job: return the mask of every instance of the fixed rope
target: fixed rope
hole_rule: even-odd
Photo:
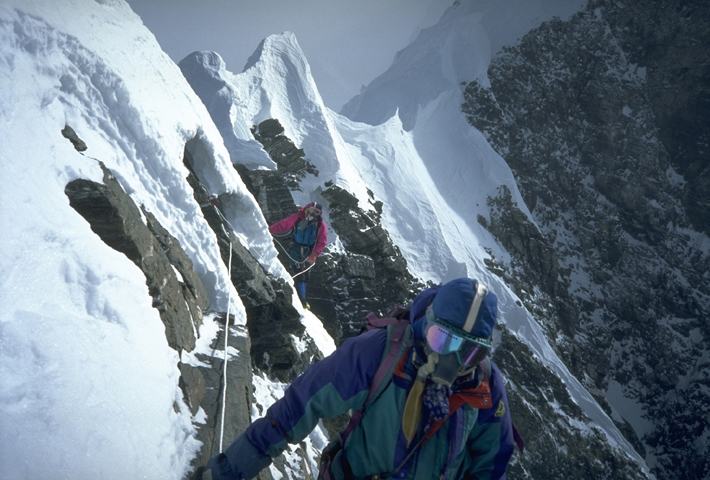
[[[284,253],[292,262],[296,264],[299,264],[304,263],[298,261],[289,255],[289,254],[285,247],[274,237],[274,241],[279,245]],[[315,266],[315,262],[307,268],[294,275],[292,275],[292,278],[295,278],[300,275],[307,272],[309,270]]]
[[[295,278],[300,275],[305,273],[309,270],[315,266],[315,264],[311,264],[310,266],[296,274],[291,277],[294,278]]]
[[[223,444],[225,424],[226,410],[227,376],[228,352],[229,321],[231,302],[231,287],[228,296],[228,303],[225,324],[224,336],[225,334],[224,352],[223,381],[222,408],[220,431],[220,453],[223,453]],[[234,231],[234,227],[230,223],[224,216],[220,210],[216,205],[210,202],[210,204],[214,209],[222,220]],[[232,277],[231,273],[232,269],[232,264],[233,244],[231,240],[229,245],[230,249],[228,267],[228,272],[230,283]],[[287,256],[295,263],[299,263],[288,254],[288,252],[278,240],[274,239],[282,249]],[[294,278],[310,270],[316,264],[311,264],[309,267],[293,276]]]
[[[225,333],[224,356],[223,381],[222,410],[220,434],[220,453],[223,453],[223,443],[225,419],[226,407],[227,377],[228,347],[229,325],[229,318],[231,302],[231,292],[232,288],[229,288],[227,313],[226,315],[225,328],[224,335]],[[231,283],[232,255],[232,242],[230,242],[230,249],[228,270],[230,283]]]

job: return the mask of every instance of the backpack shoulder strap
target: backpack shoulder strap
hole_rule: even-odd
[[[386,385],[385,379],[390,379],[396,365],[411,343],[411,328],[408,320],[402,319],[387,326],[389,349],[385,348],[387,352],[381,361],[380,365],[371,383],[367,400],[363,409],[367,406],[379,391],[381,386]]]
[[[366,330],[371,330],[375,328],[384,328],[390,325],[396,324],[401,320],[405,319],[405,314],[409,311],[406,307],[398,306],[391,310],[382,318],[378,317],[373,311],[366,315]]]

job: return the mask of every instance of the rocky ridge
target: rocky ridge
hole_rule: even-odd
[[[312,312],[317,314],[337,343],[361,330],[364,315],[371,310],[382,313],[393,305],[408,302],[425,285],[409,282],[405,262],[378,221],[383,206],[372,196],[364,210],[354,195],[324,178],[318,187],[317,180],[321,174],[310,163],[307,152],[287,137],[279,119],[271,118],[251,127],[251,136],[260,143],[276,168],[253,165],[249,152],[232,151],[232,160],[244,183],[258,202],[268,223],[275,222],[297,211],[291,194],[301,190],[301,184],[311,185],[311,198],[324,204],[329,227],[337,234],[340,241],[326,249],[314,267],[308,289]],[[524,457],[516,454],[510,468],[510,478],[549,478],[550,471],[558,478],[648,478],[642,466],[631,456],[616,446],[572,400],[568,387],[548,368],[538,362],[518,337],[501,327],[502,347],[496,357],[508,377],[514,418],[530,447]],[[230,74],[214,71],[214,62],[194,62],[198,57],[194,54],[179,63],[186,77],[211,113],[216,124],[229,135],[234,126],[224,120],[224,112],[231,108],[224,98],[240,99],[225,80]],[[524,250],[531,249],[542,257],[530,256],[531,266],[544,267],[556,255],[532,222],[512,209],[515,232],[509,237]],[[552,266],[535,278],[558,292],[556,267]],[[214,87],[211,95],[200,86],[206,76]],[[490,267],[505,273],[508,267],[494,259]],[[503,225],[494,214],[491,223]],[[292,474],[297,478],[304,473],[302,469]],[[201,52],[200,58],[214,57]],[[512,349],[508,357],[503,350]]]
[[[494,357],[505,373],[509,384],[509,396],[516,423],[529,445],[525,455],[516,454],[509,469],[509,478],[575,478],[643,479],[648,477],[634,460],[609,444],[607,439],[571,398],[564,384],[530,352],[524,343],[504,327],[499,327],[502,338]],[[381,240],[389,237],[376,220],[357,208],[357,200],[348,192],[336,186],[326,184],[322,192],[333,227],[349,243],[344,252],[334,252],[331,246],[318,260],[309,285],[309,295],[312,309],[321,318],[329,332],[339,332],[338,326],[344,330],[343,338],[358,333],[362,325],[363,312],[380,310],[389,307],[381,293],[389,294],[386,285],[408,278],[398,269],[406,267],[406,261],[400,260],[396,246]],[[293,172],[276,170],[271,172],[262,170],[250,171],[243,167],[237,167],[264,210],[272,211]],[[265,132],[282,136],[282,130],[276,127],[278,121],[271,119],[254,128],[255,138],[261,141],[273,160],[278,164],[283,147],[271,151],[270,145],[291,141],[286,138],[264,140]],[[424,286],[420,284],[399,296],[400,303],[408,303]],[[533,227],[527,226],[516,217],[517,227],[532,236]],[[287,148],[298,156],[306,154],[295,148]],[[293,159],[286,159],[286,165],[301,165]],[[567,445],[563,453],[559,448],[560,444]],[[534,241],[526,236],[523,241],[530,243]],[[280,184],[277,177],[286,175]],[[294,211],[292,206],[284,215]],[[385,272],[378,281],[381,270]]]
[[[382,226],[378,214],[374,215],[360,208],[358,199],[343,189],[326,181],[320,191],[318,201],[322,202],[329,218],[329,228],[339,236],[344,246],[344,251],[338,251],[332,244],[326,248],[311,271],[308,292],[310,308],[323,322],[326,329],[337,343],[359,333],[364,324],[364,318],[371,310],[383,315],[392,306],[406,303],[423,285],[409,273],[405,259]],[[299,189],[298,182],[306,175],[318,175],[318,170],[306,159],[306,153],[285,136],[283,127],[277,119],[269,119],[252,128],[254,138],[259,141],[277,166],[276,170],[251,170],[240,164],[235,165],[244,182],[257,200],[270,225],[296,212],[298,208],[291,198],[291,190]],[[288,236],[276,238],[281,260],[286,267],[289,263],[284,251],[290,245]],[[382,206],[372,199],[376,211]]]

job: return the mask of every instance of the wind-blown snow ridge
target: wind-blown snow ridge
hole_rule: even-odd
[[[243,72],[235,75],[225,70],[225,64],[217,54],[209,52],[195,52],[179,63],[205,102],[228,146],[235,145],[230,150],[233,162],[264,168],[273,168],[275,164],[266,158],[265,151],[257,160],[254,151],[259,149],[250,131],[252,127],[269,118],[278,118],[285,129],[285,134],[300,148],[305,150],[309,161],[315,165],[319,172],[319,178],[304,185],[304,193],[295,197],[296,204],[304,204],[313,199],[323,200],[317,196],[323,178],[334,178],[343,186],[361,198],[367,198],[366,186],[357,172],[351,169],[345,146],[336,131],[331,112],[324,105],[311,74],[309,65],[292,32],[286,32],[279,35],[273,35],[264,39],[247,63]],[[220,95],[211,97],[207,94],[210,87],[216,80],[221,86]]]

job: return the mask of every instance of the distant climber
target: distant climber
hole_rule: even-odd
[[[328,233],[327,225],[322,218],[322,205],[316,202],[311,202],[297,212],[269,227],[269,231],[276,236],[286,234],[290,234],[291,243],[286,252],[289,258],[289,266],[294,278],[299,298],[305,308],[309,308],[306,296],[306,286],[310,278],[310,269],[315,263],[317,258],[322,252],[327,243]]]
[[[503,479],[516,442],[522,450],[522,440],[513,427],[502,374],[490,358],[491,340],[497,316],[497,297],[479,282],[465,277],[420,292],[408,309],[401,308],[390,312],[390,318],[378,319],[372,314],[368,315],[369,323],[377,328],[347,340],[330,356],[312,365],[288,387],[283,397],[268,409],[264,418],[256,420],[225,451],[211,458],[202,474],[202,480],[240,480],[253,478],[287,447],[287,443],[296,444],[306,437],[322,418],[332,418],[350,410],[354,412],[348,425],[324,451],[321,459],[319,479],[367,479],[384,478],[421,480],[442,479]]]

